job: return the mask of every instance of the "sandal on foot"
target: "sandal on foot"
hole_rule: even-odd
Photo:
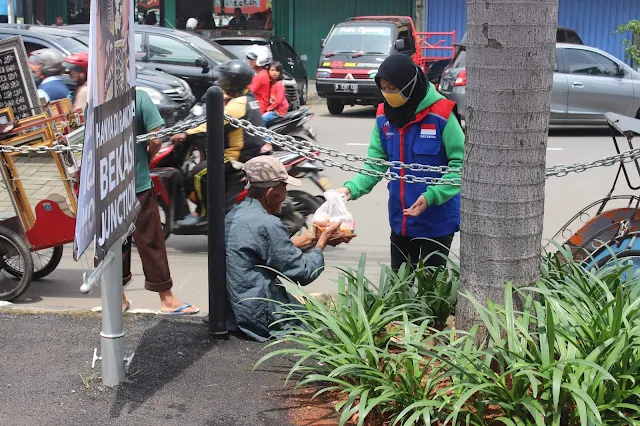
[[[189,316],[198,314],[201,310],[197,309],[193,312],[185,312],[185,308],[186,309],[193,306],[189,303],[186,303],[181,306],[173,311],[167,312],[158,311],[158,315],[167,316]]]

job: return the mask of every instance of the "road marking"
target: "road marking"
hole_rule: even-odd
[[[561,148],[547,148],[548,151],[562,151],[565,149]]]
[[[369,143],[348,143],[345,145],[350,146],[369,146]]]

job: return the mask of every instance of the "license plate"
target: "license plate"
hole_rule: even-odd
[[[358,93],[358,85],[356,84],[351,84],[337,83],[333,86],[335,86],[335,91],[339,92]]]
[[[332,185],[329,179],[325,177],[320,177],[318,180],[319,185],[326,191],[330,189],[331,189]]]
[[[440,86],[440,90],[447,91],[449,90],[451,86],[451,82],[447,81],[443,81],[441,85]]]

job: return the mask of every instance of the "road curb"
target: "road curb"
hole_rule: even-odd
[[[10,302],[0,302],[0,313],[5,313],[19,315],[34,315],[51,314],[87,318],[91,317],[100,318],[102,309],[101,307],[87,308],[81,308],[70,306],[45,306],[39,307],[18,305]],[[190,316],[167,316],[159,315],[157,310],[143,309],[130,309],[124,314],[124,318],[135,316],[156,316],[163,319],[171,319],[190,320],[200,322],[205,314],[202,311],[198,314]],[[334,296],[323,293],[311,293],[310,296],[317,299],[323,303],[328,304],[335,300]]]

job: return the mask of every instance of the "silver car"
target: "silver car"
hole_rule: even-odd
[[[640,118],[640,73],[613,56],[596,48],[581,45],[557,43],[556,48],[556,69],[554,73],[551,106],[550,124],[559,125],[590,125],[607,124],[603,113],[612,112],[627,116]],[[467,54],[464,46],[460,46],[451,64],[443,73],[439,89],[444,96],[457,103],[457,110],[463,120],[465,116],[465,97]]]

